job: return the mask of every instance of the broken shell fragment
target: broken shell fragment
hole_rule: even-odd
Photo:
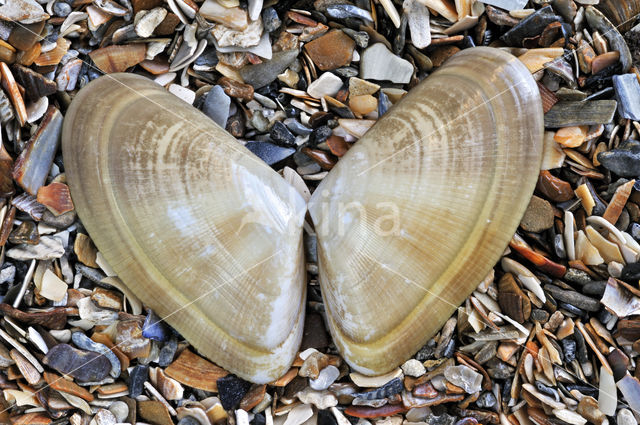
[[[539,90],[529,71],[519,60],[505,52],[489,48],[473,48],[458,53],[408,94],[386,114],[347,152],[314,192],[309,207],[317,235],[320,278],[327,316],[334,341],[346,360],[356,371],[366,374],[384,373],[401,364],[421,347],[485,277],[510,240],[528,203],[537,179],[542,156],[543,117]],[[504,120],[497,111],[519,111],[527,120]],[[511,176],[518,174],[517,183]]]
[[[63,130],[63,154],[73,202],[93,241],[121,279],[155,312],[173,326],[203,354],[222,366],[248,380],[263,383],[270,382],[285,373],[293,361],[302,337],[305,292],[302,241],[302,222],[305,214],[304,201],[295,189],[206,116],[169,93],[151,80],[132,74],[114,74],[92,81],[77,94],[67,112]],[[101,109],[105,114],[94,114],[95,109]]]

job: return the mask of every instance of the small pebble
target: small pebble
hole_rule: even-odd
[[[406,376],[419,377],[426,373],[426,369],[421,362],[415,359],[411,359],[402,364],[401,368]]]
[[[309,382],[310,387],[315,390],[320,391],[327,389],[339,376],[340,372],[338,368],[332,365],[329,365],[320,371],[319,376],[315,379],[310,379]]]

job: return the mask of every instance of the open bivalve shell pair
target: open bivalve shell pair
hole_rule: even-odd
[[[302,241],[303,223],[308,207],[318,238],[319,275],[329,328],[336,346],[352,368],[366,374],[384,373],[406,360],[428,340],[488,273],[511,239],[533,191],[541,160],[543,116],[538,87],[527,69],[514,57],[498,49],[474,48],[459,53],[401,100],[356,143],[316,189],[307,207],[297,190],[209,118],[144,77],[128,74],[104,75],[78,92],[67,113],[63,131],[63,152],[71,194],[83,224],[110,265],[137,296],[176,329],[205,356],[247,380],[259,383],[270,382],[286,372],[298,352],[304,325],[306,275]]]

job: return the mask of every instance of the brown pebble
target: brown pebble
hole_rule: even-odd
[[[603,412],[598,409],[599,405],[597,400],[590,396],[583,396],[579,402],[576,411],[579,414],[589,421],[589,422],[597,425],[601,425],[605,421],[606,417]]]
[[[228,372],[205,359],[188,350],[184,350],[177,359],[173,362],[165,369],[165,373],[170,377],[187,386],[213,392],[217,392],[217,379],[227,376]]]
[[[99,267],[96,261],[97,253],[97,249],[90,238],[86,234],[78,233],[74,242],[74,252],[81,263],[89,267],[95,268]]]
[[[615,64],[619,61],[620,57],[620,53],[617,51],[609,51],[611,52],[604,53],[595,57],[592,61],[592,71],[591,69],[592,74],[596,74],[603,70],[603,69],[607,67]]]
[[[329,148],[333,154],[339,157],[343,156],[347,152],[351,145],[347,142],[346,142],[344,138],[340,137],[341,136],[332,135],[326,141]]]
[[[302,152],[308,156],[321,166],[325,170],[329,170],[333,168],[337,162],[335,158],[331,153],[318,149],[313,149],[308,147],[302,148]]]
[[[357,114],[361,115],[365,115],[376,110],[378,105],[378,102],[376,98],[370,95],[360,95],[358,96],[351,96],[349,99],[349,106],[352,111]]]
[[[52,423],[52,419],[51,419],[46,415],[41,413],[37,413],[29,413],[14,417],[11,418],[11,425],[47,425]]]
[[[78,385],[74,382],[68,379],[63,378],[63,377],[53,373],[44,371],[44,378],[48,385],[55,390],[63,392],[68,393],[81,398],[89,402],[94,401],[94,396],[88,391],[84,388]]]
[[[11,358],[14,360],[16,365],[20,371],[25,380],[31,385],[36,385],[41,380],[41,376],[37,369],[21,354],[15,349],[11,349],[10,354]]]
[[[176,27],[180,24],[180,20],[176,14],[172,13],[168,13],[164,19],[154,30],[154,34],[160,36],[169,35],[173,35]]]
[[[91,299],[98,307],[111,309],[116,310],[122,310],[122,297],[118,293],[102,288],[96,287],[91,295]]]
[[[555,202],[562,202],[570,200],[574,197],[574,193],[570,184],[567,182],[553,175],[547,170],[540,171],[540,173],[536,188],[537,191],[546,198]]]
[[[549,202],[534,195],[531,200],[520,223],[521,228],[526,231],[537,233],[552,227],[554,223],[554,213],[553,208]]]
[[[162,5],[163,4],[163,0],[132,0],[131,3],[135,15],[142,10],[149,10]]]
[[[322,71],[326,71],[349,65],[351,61],[355,45],[355,41],[341,30],[334,30],[306,44],[304,48],[307,53],[316,66]]]
[[[223,89],[226,94],[231,97],[238,98],[248,101],[253,99],[254,89],[251,85],[242,83],[239,82],[227,77],[220,77],[217,82]]]
[[[508,316],[520,323],[523,323],[529,319],[531,311],[531,304],[528,297],[516,282],[514,276],[510,273],[505,273],[500,280],[498,286],[498,301],[501,308]]]
[[[143,421],[158,425],[174,425],[168,410],[162,402],[153,400],[148,400],[144,401],[139,401],[137,405],[137,414]]]

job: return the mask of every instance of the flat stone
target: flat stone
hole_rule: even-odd
[[[317,99],[322,99],[325,95],[333,97],[338,93],[343,84],[342,80],[337,76],[330,72],[325,72],[308,86],[307,93],[311,96]]]
[[[634,74],[626,74],[622,75],[613,75],[613,85],[615,90],[619,113],[624,118],[634,120],[640,120],[640,84],[636,75]]]
[[[313,410],[311,405],[303,404],[297,406],[290,410],[285,421],[284,421],[283,425],[300,425],[304,423],[313,416]]]
[[[318,38],[304,45],[305,50],[313,62],[321,71],[326,71],[350,65],[355,45],[355,41],[341,30],[333,30]]]
[[[614,100],[595,100],[593,101],[568,101],[556,103],[544,116],[544,123],[546,128],[556,128],[573,126],[607,124],[613,120],[618,103]]]
[[[296,152],[295,148],[279,146],[268,142],[246,142],[245,147],[269,165],[275,164],[291,156]]]
[[[81,332],[74,332],[72,335],[72,341],[78,348],[98,353],[104,355],[108,359],[111,364],[111,368],[110,375],[115,378],[120,377],[121,367],[120,362],[116,355],[105,345],[95,342]]]
[[[157,425],[175,425],[166,407],[162,402],[154,400],[147,400],[137,402],[137,414],[142,421]]]
[[[270,60],[265,61],[259,64],[252,65],[248,65],[240,69],[239,72],[245,83],[252,85],[256,89],[263,87],[272,82],[298,57],[298,50],[284,50],[286,51],[275,52]]]
[[[584,310],[594,312],[600,308],[600,302],[596,299],[588,297],[575,291],[565,290],[554,285],[545,285],[544,287],[545,291],[549,292],[554,299],[567,303]]]
[[[79,350],[67,344],[58,344],[49,350],[43,359],[43,363],[61,373],[69,375],[81,382],[95,382],[103,380],[108,376],[111,369],[111,364],[107,357],[94,352]]]
[[[550,228],[554,225],[554,216],[553,209],[550,203],[547,201],[534,195],[531,199],[529,204],[521,221],[520,226],[524,230],[530,232],[538,233]]]
[[[360,78],[364,79],[383,80],[387,80],[396,83],[405,84],[409,82],[414,70],[410,62],[395,55],[382,43],[377,43],[367,48],[362,54],[360,66]]]
[[[618,145],[619,147],[610,151],[602,152],[597,155],[598,161],[606,168],[619,176],[628,177],[636,176],[640,175],[640,142],[632,139],[630,139]]]

